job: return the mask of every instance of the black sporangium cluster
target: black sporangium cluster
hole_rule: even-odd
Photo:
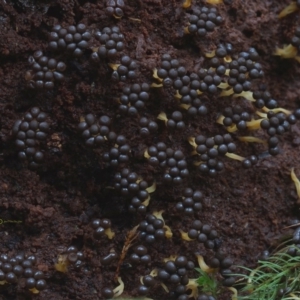
[[[137,70],[138,66],[135,60],[131,59],[128,55],[125,55],[121,57],[120,64],[116,65],[110,65],[115,69],[112,74],[112,80],[117,81],[125,81],[128,79],[135,79],[137,76]]]
[[[76,246],[71,246],[67,247],[62,247],[60,250],[60,254],[58,255],[58,259],[56,264],[55,265],[55,269],[60,272],[64,273],[68,271],[68,267],[72,266],[72,267],[76,269],[80,269],[82,267],[83,263],[84,256],[83,252],[79,251],[78,250]]]
[[[238,130],[243,130],[247,129],[247,122],[251,121],[251,114],[244,110],[243,110],[241,106],[237,105],[232,108],[230,107],[225,108],[223,114],[225,118],[223,120],[223,125],[227,127],[232,125],[235,124]]]
[[[203,244],[207,250],[213,251],[213,257],[209,261],[209,268],[219,269],[220,273],[224,278],[222,282],[223,286],[231,286],[235,283],[235,279],[232,275],[231,267],[233,263],[232,259],[227,256],[225,252],[220,249],[222,243],[218,236],[216,230],[212,229],[210,225],[204,224],[199,220],[194,220],[186,233],[180,229],[182,239],[188,241],[196,241]],[[199,256],[198,261],[199,263]]]
[[[198,243],[203,243],[206,248],[211,249],[218,247],[218,241],[215,240],[219,237],[216,231],[212,229],[211,229],[210,225],[204,224],[203,225],[201,221],[197,220],[196,220],[192,222],[191,229],[190,229],[187,234],[190,239],[197,239]]]
[[[143,138],[147,137],[151,134],[153,134],[157,132],[158,128],[158,126],[156,122],[149,119],[150,118],[145,117],[141,117],[139,121],[139,127],[140,125],[139,133]]]
[[[44,155],[40,148],[41,144],[45,143],[50,127],[47,121],[47,116],[45,113],[41,112],[39,108],[33,107],[30,112],[26,113],[22,120],[17,120],[13,126],[12,133],[15,138],[15,144],[19,151],[17,156],[23,161],[28,160],[30,168],[35,168],[44,160]]]
[[[249,91],[251,88],[251,79],[259,79],[263,77],[263,73],[261,65],[256,61],[260,58],[258,54],[254,48],[250,48],[247,52],[240,52],[238,58],[233,60],[229,64],[229,73],[228,84],[233,87],[234,93],[238,94],[244,91]]]
[[[157,75],[160,80],[162,80],[162,82],[163,86],[168,87],[172,86],[176,89],[179,89],[181,86],[186,85],[189,83],[189,78],[190,77],[186,76],[187,71],[185,67],[181,66],[178,60],[176,59],[172,59],[172,57],[168,54],[163,54],[162,57],[160,67],[157,71]]]
[[[171,130],[175,129],[179,130],[183,130],[185,128],[185,124],[183,120],[183,116],[181,112],[179,111],[174,111],[169,119],[168,119],[166,124],[169,129]]]
[[[272,155],[276,155],[280,152],[278,146],[279,140],[276,136],[276,135],[280,135],[290,130],[291,125],[295,124],[297,120],[297,112],[296,110],[295,114],[286,115],[285,113],[281,112],[276,113],[270,110],[267,114],[267,118],[263,119],[260,123],[260,127],[265,130],[269,136],[268,142],[269,148],[269,153]]]
[[[201,89],[200,88],[201,83],[200,83],[198,75],[194,73],[192,73],[189,78],[190,78],[190,82],[189,86],[185,86],[181,88],[178,92],[180,96],[180,102],[183,106],[183,107],[187,109],[187,112],[190,117],[202,116],[207,115],[208,111],[208,110],[207,106],[203,102],[203,97],[198,93],[197,89]]]
[[[110,142],[115,141],[115,146],[112,147],[109,151],[110,152],[105,152],[103,155],[103,159],[109,166],[116,167],[129,161],[129,157],[131,149],[128,143],[127,144],[127,139],[122,135],[116,136],[116,134],[112,133],[108,136]]]
[[[111,228],[111,221],[108,219],[94,219],[91,225],[94,230],[94,231],[93,235],[95,239],[99,239],[103,237],[105,235],[105,231],[110,228]]]
[[[264,106],[268,108],[269,109],[273,109],[277,107],[278,106],[277,101],[272,98],[271,94],[267,91],[261,92],[263,91],[254,91],[253,93],[253,97],[256,101],[254,102],[254,106],[259,109],[263,108]]]
[[[91,55],[91,59],[94,61],[98,62],[100,58],[107,58],[112,59],[117,57],[118,53],[119,53],[124,50],[125,46],[124,41],[124,36],[120,31],[119,27],[115,26],[111,27],[106,27],[101,30],[102,31],[98,30],[95,32],[95,38],[101,43],[101,47],[94,49],[97,51],[94,51]]]
[[[218,74],[217,75],[215,70],[213,69],[205,70],[207,69],[200,68],[197,74],[199,79],[198,84],[197,83],[197,81],[194,81],[194,85],[199,85],[196,87],[202,92],[207,92],[211,94],[215,94],[219,91],[218,86],[221,82],[221,78]]]
[[[223,286],[228,286],[226,287],[232,286],[235,282],[235,277],[231,275],[233,274],[232,270],[230,269],[233,264],[233,262],[231,258],[227,256],[225,252],[221,250],[217,250],[214,257],[210,262],[210,266],[214,268],[219,268],[220,272],[220,273],[223,277],[224,278],[222,282]]]
[[[176,204],[176,208],[178,212],[182,212],[187,215],[193,215],[195,211],[196,212],[200,211],[202,209],[202,205],[201,201],[203,197],[202,193],[198,190],[194,191],[190,188],[186,188],[183,192],[183,197],[182,201],[181,201]]]
[[[192,13],[189,18],[190,25],[187,27],[187,31],[192,34],[196,34],[200,37],[204,37],[208,32],[210,32],[214,31],[215,27],[220,25],[223,21],[222,17],[219,15],[217,9],[214,7],[208,7],[204,6],[200,8],[197,8],[199,7],[194,8]]]
[[[38,50],[33,55],[29,57],[28,61],[31,68],[31,70],[27,71],[25,75],[25,79],[29,87],[35,89],[54,89],[54,82],[56,81],[60,82],[60,81],[64,80],[64,76],[61,72],[65,71],[66,67],[65,63],[57,61],[56,59],[45,56],[42,51]]]
[[[145,155],[149,158],[149,163],[154,166],[158,166],[162,167],[165,171],[163,178],[164,182],[169,184],[174,183],[181,184],[184,178],[187,178],[189,174],[187,167],[187,163],[184,156],[183,152],[180,150],[175,150],[168,148],[164,143],[160,142],[156,146],[152,146],[148,148]]]
[[[149,200],[150,198],[149,194],[147,190],[148,186],[148,183],[140,178],[135,172],[130,172],[128,168],[123,168],[120,172],[116,173],[114,177],[114,186],[115,190],[119,192],[123,196],[130,199],[129,212],[133,213],[136,212],[142,213],[146,213],[146,209],[147,205],[145,201]]]
[[[28,255],[26,256],[22,253],[10,258],[5,254],[1,254],[0,259],[0,282],[9,283],[16,283],[20,280],[25,279],[25,287],[30,290],[34,293],[38,293],[46,288],[46,282],[44,279],[45,276],[43,272],[38,270],[34,267],[36,263],[36,257],[33,255]]]
[[[124,13],[123,10],[125,6],[125,4],[124,0],[106,0],[106,13],[110,16],[114,16],[115,18],[119,18],[123,17]]]
[[[140,239],[144,241],[149,244],[152,244],[159,240],[161,240],[165,238],[165,234],[164,221],[151,214],[150,214],[146,216],[145,220],[140,223],[138,229],[140,232]]]
[[[151,258],[146,247],[143,245],[136,245],[138,246],[134,247],[133,252],[130,256],[129,259],[130,262],[134,264],[141,264],[146,265],[150,263],[151,262]]]
[[[196,148],[195,149],[196,153],[200,156],[200,162],[199,169],[201,173],[206,174],[212,177],[216,176],[216,174],[224,169],[224,165],[223,162],[217,159],[219,156],[223,156],[227,153],[234,153],[236,150],[236,146],[233,142],[233,140],[230,134],[222,135],[217,135],[213,137],[207,138],[202,135],[198,135],[195,139]]]
[[[140,185],[138,182],[138,175],[134,172],[130,172],[128,168],[123,168],[121,172],[115,174],[114,179],[114,188],[121,193],[122,196],[134,195],[136,193],[140,190]],[[146,182],[142,182],[141,186],[142,185],[148,186]]]
[[[153,287],[156,283],[156,281],[154,277],[150,275],[144,275],[142,279],[143,284],[138,287],[138,294],[141,295],[147,295],[149,292],[151,287]]]
[[[84,256],[83,252],[79,251],[78,250],[76,246],[71,246],[66,249],[66,252],[64,252],[67,256],[66,258],[69,263],[73,265],[74,265],[75,268],[79,268],[82,266],[83,262]]]
[[[105,143],[105,141],[109,139],[108,138],[111,132],[109,128],[109,127],[111,123],[111,119],[107,116],[103,115],[98,119],[92,114],[87,114],[82,122],[78,125],[78,129],[82,136],[85,140],[85,144],[90,147],[96,147],[101,145]]]
[[[150,86],[146,83],[139,84],[135,83],[130,86],[125,86],[123,89],[122,96],[121,94],[119,110],[122,114],[127,114],[131,116],[135,116],[139,113],[137,112],[144,109],[146,104],[149,99],[150,95],[149,97]]]
[[[76,26],[71,25],[65,28],[59,25],[55,25],[52,30],[49,36],[49,49],[51,50],[66,51],[77,57],[83,56],[84,50],[88,48],[88,42],[91,38],[91,33],[89,32],[84,24],[79,24]]]
[[[59,82],[65,79],[63,73],[66,68],[66,64],[54,58],[50,58],[42,53],[44,51],[38,50],[31,56],[30,56],[28,60],[31,70],[27,71],[25,75],[25,79],[29,87],[35,89],[53,89],[55,80]],[[62,52],[71,53],[73,56],[78,57],[82,56],[84,52],[89,46],[88,42],[89,42],[92,36],[84,24],[78,24],[77,26],[71,25],[64,29],[61,25],[54,25],[49,36],[48,50],[56,52],[58,56]]]
[[[169,286],[173,286],[172,291],[171,289],[170,296],[174,299],[187,299],[189,298],[185,291],[187,291],[186,286],[189,282],[188,271],[192,270],[196,267],[193,262],[188,260],[185,256],[179,256],[174,260],[167,260],[162,268],[158,270],[158,274],[157,277],[160,281]]]

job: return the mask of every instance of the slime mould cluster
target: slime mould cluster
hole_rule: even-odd
[[[184,65],[184,60],[176,56],[176,51],[163,50],[150,74],[145,63],[134,57],[130,51],[133,41],[129,41],[118,22],[126,16],[126,2],[122,0],[106,0],[104,4],[105,26],[97,28],[92,24],[56,25],[50,30],[46,49],[36,51],[28,59],[28,71],[24,75],[27,89],[39,96],[58,94],[66,83],[70,85],[70,68],[80,65],[91,77],[97,68],[104,68],[106,73],[102,85],[111,84],[115,94],[106,96],[110,101],[103,101],[101,108],[94,111],[88,102],[96,102],[101,100],[89,99],[84,107],[85,114],[78,116],[72,130],[77,147],[96,156],[99,163],[96,167],[110,174],[107,190],[125,204],[125,215],[131,214],[135,227],[122,228],[100,212],[99,216],[83,225],[86,245],[98,248],[100,257],[97,271],[107,274],[97,291],[99,299],[109,299],[126,293],[158,299],[156,294],[163,295],[161,299],[194,300],[216,299],[211,295],[201,294],[197,285],[195,267],[199,266],[203,271],[216,276],[225,289],[235,283],[232,267],[233,261],[222,249],[222,239],[212,225],[201,222],[204,196],[200,188],[191,188],[191,173],[205,182],[210,178],[226,175],[228,166],[244,169],[255,167],[261,156],[280,154],[280,139],[300,118],[300,109],[293,111],[280,107],[269,91],[258,84],[264,75],[258,52],[252,47],[237,53],[233,46],[225,41],[204,53],[199,53],[202,61],[192,66]],[[48,108],[46,113],[36,106],[32,106],[14,124],[11,135],[23,166],[40,173],[51,166],[50,140],[56,129],[57,123],[55,114]],[[182,32],[184,38],[200,41],[216,31],[224,23],[224,16],[220,15],[218,5],[226,5],[219,1],[187,1],[179,5],[186,17]],[[17,283],[20,278],[25,278],[25,287],[33,293],[38,293],[47,287],[43,272],[32,269],[36,261],[34,256],[9,258],[3,253],[0,258],[0,285]],[[60,249],[48,281],[56,271],[67,277],[72,272],[78,272],[91,261],[91,256],[84,253],[85,246],[71,246]],[[180,191],[175,200],[171,212],[164,210],[162,200],[158,211],[151,205],[158,189],[167,193],[175,187]],[[275,54],[286,58],[296,58],[300,44],[300,31],[298,27],[289,47],[275,50]],[[161,261],[156,258],[163,248],[170,249],[176,244],[181,244],[187,249],[196,249],[185,253],[171,253]],[[129,282],[132,290],[126,291],[128,277],[125,273],[135,271],[135,282]],[[258,145],[248,149],[246,155],[242,151],[251,143]],[[62,153],[67,145],[63,144],[60,150]],[[298,1],[292,8],[299,9]],[[133,122],[136,130],[130,131]],[[105,204],[111,205],[108,197]]]
[[[45,279],[45,275],[43,271],[39,271],[35,266],[37,260],[35,256],[31,255],[26,256],[22,253],[10,258],[5,254],[1,254],[0,259],[0,285],[16,283],[21,280],[25,278],[25,284],[24,288],[26,288],[32,292],[32,293],[36,294],[43,290],[47,287]]]

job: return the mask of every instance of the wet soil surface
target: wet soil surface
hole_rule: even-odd
[[[152,88],[149,102],[138,117],[119,116],[118,101],[124,86],[134,82],[153,84],[153,68],[159,68],[162,55],[166,53],[177,59],[190,73],[203,63],[205,53],[212,51],[221,43],[231,43],[236,54],[254,47],[260,55],[259,61],[265,76],[254,83],[255,89],[267,89],[278,102],[279,106],[292,111],[299,107],[299,66],[296,60],[283,60],[272,55],[276,47],[289,43],[297,23],[297,12],[279,21],[278,14],[290,1],[226,1],[216,7],[225,22],[203,38],[183,32],[192,9],[184,9],[179,0],[128,0],[124,9],[124,18],[118,19],[106,15],[103,1],[65,0],[59,1],[7,0],[0,3],[0,219],[7,222],[0,225],[0,253],[12,256],[19,253],[34,254],[37,258],[37,269],[45,271],[47,288],[34,296],[22,283],[0,285],[0,299],[104,299],[102,292],[105,287],[114,288],[119,284],[114,279],[119,264],[119,274],[125,285],[124,295],[136,297],[141,277],[162,266],[162,260],[173,255],[185,255],[196,264],[195,252],[210,258],[213,252],[195,241],[189,242],[181,240],[179,230],[187,231],[193,220],[197,218],[217,231],[222,250],[233,259],[235,265],[254,267],[262,251],[274,248],[290,231],[282,229],[299,217],[298,200],[295,187],[290,177],[291,167],[300,177],[300,123],[292,126],[290,131],[280,137],[280,153],[276,156],[269,155],[265,146],[236,141],[237,153],[245,157],[254,154],[259,156],[258,164],[249,169],[244,169],[239,161],[224,159],[225,169],[214,178],[203,176],[193,164],[192,149],[186,138],[202,134],[208,137],[226,133],[226,129],[214,121],[225,107],[240,104],[246,108],[250,105],[247,100],[207,95],[208,115],[191,119],[183,110],[186,127],[183,131],[169,131],[163,121],[158,121],[158,132],[145,138],[139,135],[139,116],[146,116],[154,120],[162,110],[169,115],[180,108],[173,91],[166,88]],[[92,63],[89,58],[94,44],[79,58],[53,53],[47,49],[48,36],[54,24],[67,26],[84,23],[91,32],[109,26],[118,25],[125,38],[126,47],[123,52],[139,63],[139,74],[136,80],[118,83],[111,79],[112,70],[107,63],[119,63],[120,58]],[[128,211],[129,200],[113,189],[114,175],[125,167],[136,173],[150,185],[155,181],[156,189],[147,208],[148,213],[163,210],[164,221],[172,229],[173,237],[150,245],[136,239],[121,264],[120,258],[127,234],[146,217],[142,214],[133,214]],[[130,161],[116,168],[106,167],[101,155],[108,150],[108,145],[95,149],[88,148],[77,130],[80,118],[91,112],[98,117],[108,115],[112,120],[112,130],[126,137],[131,148]],[[19,160],[11,131],[15,121],[22,118],[33,107],[38,107],[48,114],[51,129],[43,149],[45,158],[38,170],[31,170],[26,163]],[[60,57],[67,65],[64,82],[56,84],[53,90],[31,90],[24,77],[29,68],[28,57],[38,50],[43,50],[46,55]],[[187,158],[189,175],[181,184],[166,185],[163,181],[163,169],[151,166],[143,154],[148,147],[162,141],[169,147],[182,150]],[[187,186],[203,193],[202,210],[189,217],[177,212],[175,206]],[[80,269],[70,265],[67,273],[57,272],[54,267],[61,248],[75,245],[84,255]],[[94,238],[91,222],[99,218],[110,218],[115,237],[111,240],[104,236],[98,240]],[[133,248],[137,244],[145,244],[151,257],[151,264],[135,266],[128,261]],[[154,299],[169,299],[168,293],[158,284],[146,297]],[[112,251],[116,252],[118,258],[106,267],[100,260]],[[225,288],[216,299],[229,299],[230,293]],[[195,278],[197,272],[191,272],[190,277]],[[200,1],[193,6],[204,6]],[[221,283],[222,277],[218,274],[217,278]]]

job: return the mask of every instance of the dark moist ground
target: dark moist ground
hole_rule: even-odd
[[[140,75],[137,82],[152,82],[152,70],[159,65],[161,54],[168,53],[179,60],[190,72],[200,60],[202,54],[213,49],[221,42],[231,43],[236,54],[253,46],[259,52],[265,75],[257,87],[267,88],[282,107],[293,110],[298,107],[300,68],[295,60],[282,60],[272,55],[277,45],[287,44],[292,37],[298,16],[297,12],[279,21],[277,15],[290,1],[244,1],[232,0],[217,7],[225,22],[212,33],[201,39],[183,34],[187,21],[187,12],[181,7],[182,1],[168,0],[128,0],[124,18],[118,20],[105,16],[102,1],[64,0],[59,1],[7,0],[0,3],[0,74],[1,146],[0,167],[0,219],[22,221],[22,224],[8,223],[0,225],[0,252],[12,255],[22,252],[36,254],[38,261],[37,267],[46,272],[47,289],[36,296],[24,288],[24,283],[0,286],[0,299],[103,299],[101,292],[104,287],[114,288],[117,284],[113,280],[118,261],[107,267],[101,266],[100,259],[112,249],[120,256],[127,232],[141,221],[143,217],[127,213],[128,203],[109,187],[113,184],[114,169],[105,168],[101,156],[103,149],[96,151],[87,148],[76,130],[80,117],[88,113],[94,113],[97,117],[107,113],[114,120],[113,129],[119,134],[124,134],[129,140],[133,155],[129,167],[149,182],[156,179],[157,189],[151,197],[149,212],[164,210],[163,216],[173,232],[173,239],[147,247],[153,261],[149,266],[129,268],[127,263],[122,268],[120,274],[125,284],[125,295],[136,296],[139,277],[150,273],[153,268],[161,266],[161,260],[172,255],[186,255],[195,262],[194,253],[206,254],[205,250],[195,242],[187,243],[180,240],[179,229],[187,229],[192,219],[176,214],[174,206],[184,187],[199,188],[205,196],[203,210],[197,217],[217,230],[222,241],[222,249],[239,265],[254,267],[262,250],[272,248],[289,232],[282,229],[299,216],[295,187],[290,177],[291,167],[300,177],[300,124],[293,125],[291,131],[280,138],[281,153],[276,158],[264,154],[255,167],[245,171],[238,162],[226,159],[226,171],[211,179],[200,176],[195,167],[189,166],[190,176],[183,186],[166,187],[161,182],[162,174],[150,168],[146,160],[141,157],[146,147],[163,140],[171,147],[181,148],[188,157],[191,149],[185,138],[203,133],[207,136],[226,133],[224,129],[214,122],[216,116],[225,106],[232,105],[232,99],[212,97],[209,102],[210,114],[206,117],[186,122],[192,125],[182,133],[170,134],[160,122],[158,135],[144,140],[138,135],[138,118],[118,118],[115,99],[120,96],[122,85],[110,81],[111,72],[105,60],[97,66],[89,63],[90,50],[79,60],[67,57],[66,81],[49,92],[37,92],[27,89],[24,74],[28,69],[27,58],[37,50],[46,50],[48,34],[54,24],[69,25],[84,23],[90,30],[118,24],[125,37],[127,46],[125,52],[140,63]],[[18,160],[13,138],[10,133],[14,122],[35,105],[48,113],[51,120],[51,130],[45,151],[46,158],[41,170],[31,171]],[[57,273],[54,268],[59,247],[76,245],[85,254],[84,265],[79,271],[70,269],[67,274]],[[171,112],[177,109],[176,103],[167,91],[157,89],[153,91],[146,115],[156,117],[160,111]],[[105,238],[97,242],[93,237],[90,225],[93,218],[110,218],[116,237],[111,241]],[[237,153],[244,156],[263,153],[266,149],[251,145],[239,144]],[[162,288],[158,288],[148,296],[154,299],[168,299],[167,295]],[[230,299],[227,291],[219,294],[218,299]]]

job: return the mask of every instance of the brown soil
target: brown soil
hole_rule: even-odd
[[[189,165],[190,176],[182,186],[165,186],[162,182],[162,174],[152,168],[142,156],[145,149],[158,141],[163,141],[173,148],[180,147],[189,158],[191,149],[185,138],[203,133],[207,136],[226,133],[225,129],[215,123],[217,113],[236,100],[211,97],[208,104],[210,111],[208,117],[185,121],[191,125],[183,132],[174,134],[167,131],[163,123],[159,123],[159,134],[144,140],[138,135],[138,118],[117,117],[117,106],[115,100],[121,94],[122,86],[110,80],[111,71],[105,61],[96,66],[89,61],[90,50],[80,59],[67,58],[66,80],[51,91],[36,92],[27,88],[24,75],[28,69],[27,59],[35,51],[41,49],[47,52],[47,36],[54,24],[66,25],[85,23],[90,30],[118,24],[125,37],[127,46],[125,52],[140,63],[140,75],[137,82],[153,82],[152,70],[159,65],[161,54],[168,53],[177,58],[190,72],[201,60],[201,56],[223,42],[232,43],[235,54],[254,46],[260,55],[265,76],[256,86],[267,88],[282,107],[293,110],[298,107],[300,67],[295,60],[285,60],[272,56],[276,46],[288,43],[293,34],[298,17],[296,13],[278,21],[278,14],[290,1],[253,1],[228,0],[217,8],[226,22],[203,39],[184,35],[184,28],[188,22],[187,10],[182,9],[182,0],[128,0],[124,18],[118,20],[105,16],[103,1],[65,0],[7,0],[0,3],[0,127],[1,131],[0,158],[0,219],[19,221],[23,223],[5,223],[0,226],[0,252],[13,255],[22,251],[37,256],[38,268],[46,272],[47,289],[35,296],[21,285],[0,285],[0,299],[103,299],[101,292],[104,287],[114,288],[117,284],[113,281],[118,261],[108,267],[101,266],[100,259],[114,249],[119,256],[128,232],[142,220],[142,216],[127,213],[128,203],[111,188],[115,170],[105,167],[101,157],[103,149],[96,151],[87,148],[76,129],[81,116],[90,113],[100,116],[107,113],[114,121],[113,128],[119,134],[123,134],[128,138],[132,151],[132,158],[128,167],[149,182],[156,180],[157,188],[152,196],[148,211],[164,210],[164,220],[173,230],[173,238],[147,248],[153,261],[148,267],[130,267],[126,258],[121,268],[120,275],[125,284],[125,295],[136,296],[139,277],[150,273],[153,268],[161,266],[162,259],[174,255],[186,255],[193,260],[195,251],[205,255],[207,251],[195,242],[183,242],[180,238],[179,229],[187,230],[191,220],[176,213],[174,207],[185,186],[200,189],[205,196],[202,212],[194,216],[216,229],[222,242],[222,249],[239,265],[253,267],[262,251],[274,247],[289,231],[282,229],[299,216],[295,187],[290,177],[290,171],[293,166],[300,175],[300,158],[298,154],[300,142],[300,124],[293,125],[291,131],[280,138],[281,153],[275,157],[268,155],[263,147],[238,143],[237,153],[244,156],[252,154],[260,155],[259,162],[253,168],[244,170],[239,162],[226,159],[226,170],[213,179],[201,176],[193,165]],[[48,114],[51,120],[51,130],[45,151],[46,157],[41,169],[33,172],[18,160],[11,129],[15,121],[35,105]],[[65,275],[55,271],[54,264],[57,258],[59,247],[76,245],[85,254],[84,265],[79,271],[71,269]],[[147,115],[155,118],[160,111],[173,112],[178,106],[170,93],[163,89],[155,89],[152,93],[151,102],[147,107]],[[94,218],[110,218],[116,237],[111,241],[105,238],[100,241],[94,240],[90,223]],[[159,286],[147,297],[159,300],[169,297]],[[229,299],[229,292],[222,292],[217,299]]]

